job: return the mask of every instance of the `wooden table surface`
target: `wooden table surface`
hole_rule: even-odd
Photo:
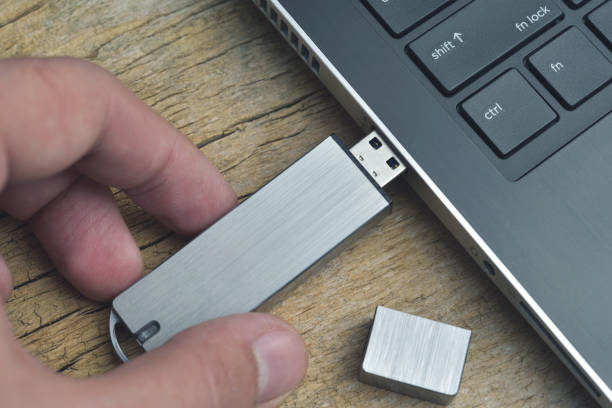
[[[30,55],[45,56],[71,55],[88,59],[112,71],[136,94],[189,137],[217,166],[241,198],[247,197],[333,131],[350,143],[362,135],[354,122],[248,0],[106,0],[100,1],[0,0],[0,47],[3,57]],[[309,348],[310,366],[305,382],[286,402],[285,407],[426,407],[430,404],[361,384],[356,379],[375,305],[382,305],[473,330],[473,335],[460,392],[452,407],[595,407],[590,397],[524,321],[405,182],[399,181],[390,188],[395,210],[381,224],[300,285],[275,296],[262,308],[288,320],[302,333]],[[49,366],[70,376],[85,376],[103,373],[119,364],[108,340],[108,305],[95,303],[84,298],[62,279],[25,224],[4,216],[0,219],[0,249],[13,273],[15,288],[7,307],[19,341]],[[118,205],[141,249],[147,271],[181,248],[187,241],[164,228],[119,192],[115,193]]]

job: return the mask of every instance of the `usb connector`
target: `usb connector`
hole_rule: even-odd
[[[378,135],[376,131],[372,131],[371,133],[353,146],[350,151],[353,155],[378,184],[382,188],[402,173],[406,168],[404,164],[400,161],[382,138]]]
[[[391,209],[391,201],[381,188],[403,171],[404,167],[377,133],[372,133],[349,151],[334,135],[330,136],[149,274],[114,299],[111,314],[111,340],[119,356],[126,360],[115,334],[115,326],[122,321],[145,351],[156,348],[184,329],[209,319],[253,310],[312,266],[319,263],[343,243],[365,227],[373,224]]]

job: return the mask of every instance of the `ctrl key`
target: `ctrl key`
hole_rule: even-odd
[[[461,106],[461,110],[471,124],[499,156],[507,157],[530,139],[542,132],[557,120],[558,116],[517,70],[512,69],[499,77],[464,102]]]

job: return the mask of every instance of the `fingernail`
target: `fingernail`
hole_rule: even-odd
[[[304,376],[306,370],[307,362],[304,343],[296,332],[289,331],[275,331],[264,334],[253,343],[253,351],[258,364],[259,390],[258,403],[267,402],[284,395],[296,388]]]

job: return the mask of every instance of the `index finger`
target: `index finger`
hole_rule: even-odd
[[[143,208],[177,231],[185,233],[195,233],[213,221],[235,204],[235,194],[213,166],[189,140],[142,102],[115,78],[103,69],[84,61],[65,58],[4,60],[0,62],[0,95],[10,95],[10,101],[0,111],[0,187],[10,182],[19,182],[47,178],[72,166],[95,181],[123,189]]]

